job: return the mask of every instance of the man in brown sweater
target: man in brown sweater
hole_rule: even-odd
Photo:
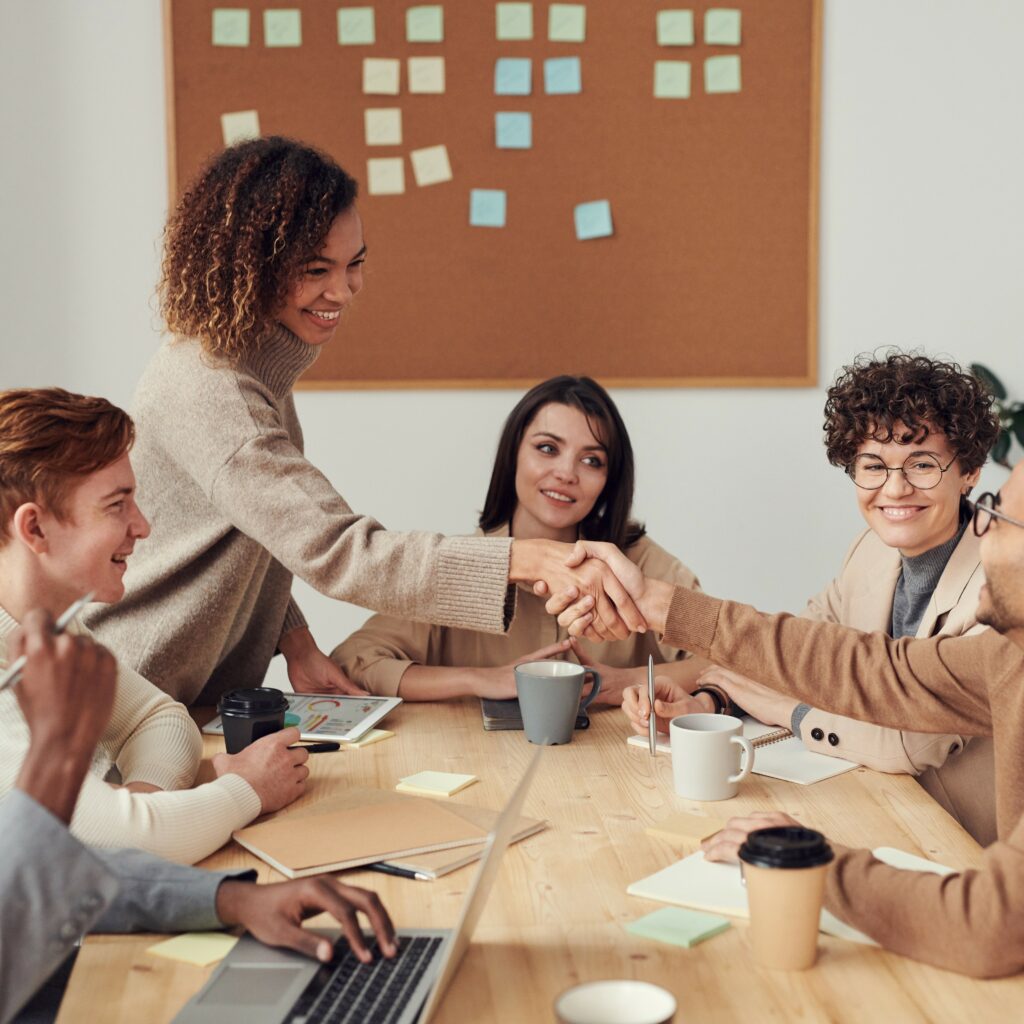
[[[998,840],[985,849],[983,867],[946,876],[901,871],[876,861],[869,850],[853,850],[834,844],[837,856],[828,876],[826,907],[887,948],[919,960],[977,977],[999,977],[1024,970],[1024,681],[1024,466],[1021,462],[1013,472],[994,508],[979,507],[974,526],[982,535],[981,556],[988,582],[981,592],[978,619],[994,628],[970,637],[894,640],[883,633],[868,633],[785,615],[764,615],[747,606],[644,578],[614,549],[581,543],[578,553],[604,557],[634,597],[649,626],[664,633],[665,640],[828,710],[894,728],[994,736]],[[707,855],[728,860],[750,830],[779,822],[779,817],[732,819],[720,840],[708,848]],[[549,601],[549,609],[576,634],[587,627],[589,602],[562,593]]]

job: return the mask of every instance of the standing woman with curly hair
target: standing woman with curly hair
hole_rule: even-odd
[[[336,332],[342,313],[361,287],[366,248],[353,180],[328,157],[294,140],[273,137],[244,142],[217,155],[184,193],[167,226],[160,292],[162,314],[171,333],[141,377],[134,403],[138,500],[153,528],[125,577],[126,595],[119,604],[91,608],[88,623],[125,663],[184,703],[211,702],[227,688],[261,685],[273,653],[282,652],[295,690],[359,692],[317,647],[290,592],[293,573],[330,597],[415,619],[493,632],[507,630],[515,608],[515,583],[544,581],[554,589],[580,585],[598,601],[599,631],[610,639],[644,623],[616,577],[597,561],[572,570],[564,565],[569,546],[546,541],[389,533],[378,522],[353,512],[324,476],[306,460],[291,389]]]

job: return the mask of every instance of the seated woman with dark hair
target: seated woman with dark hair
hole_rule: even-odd
[[[691,571],[647,537],[643,526],[630,518],[635,476],[631,443],[621,416],[607,392],[589,377],[558,376],[536,386],[519,401],[505,422],[479,527],[483,535],[573,542],[580,538],[613,542],[648,576],[693,589],[700,585]],[[333,651],[331,657],[352,680],[379,694],[399,695],[407,700],[437,700],[470,695],[500,699],[516,696],[513,665],[530,660],[572,656],[603,675],[599,702],[619,704],[623,688],[646,677],[647,655],[652,654],[666,680],[689,692],[705,663],[658,643],[652,632],[606,643],[572,640],[544,610],[544,600],[521,585],[516,616],[506,636],[492,636],[472,630],[428,625],[378,614]]]
[[[881,360],[865,355],[843,370],[827,393],[824,430],[828,462],[845,469],[868,528],[854,540],[835,579],[803,610],[804,617],[902,637],[957,636],[981,631],[976,615],[983,579],[978,538],[966,528],[972,514],[963,500],[973,488],[1000,428],[989,395],[979,380],[953,363],[892,351]],[[723,686],[740,705],[766,723],[790,726],[811,750],[851,760],[883,772],[915,774],[926,790],[984,845],[995,840],[994,769],[991,739],[889,729],[817,710],[734,673],[712,668],[701,681]],[[686,712],[690,698],[666,690],[658,717]],[[637,728],[647,729],[639,695],[629,695],[625,708]]]

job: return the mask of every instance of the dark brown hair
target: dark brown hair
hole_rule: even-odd
[[[646,533],[644,525],[630,519],[635,479],[634,456],[628,432],[615,404],[603,387],[589,377],[561,375],[538,384],[523,396],[506,419],[498,444],[492,475],[479,525],[486,532],[510,524],[518,502],[515,485],[519,447],[526,429],[542,407],[552,403],[566,405],[580,410],[587,418],[593,434],[601,439],[607,454],[607,480],[604,488],[587,517],[579,525],[579,537],[591,540],[608,541],[624,549],[635,543]]]
[[[167,224],[159,295],[161,311],[170,332],[199,339],[207,354],[233,359],[257,343],[299,277],[303,266],[318,254],[336,217],[353,205],[357,192],[356,182],[329,157],[297,141],[277,136],[242,142],[219,153],[197,176],[182,196]]]
[[[65,516],[68,497],[73,489],[86,476],[113,463],[130,450],[134,440],[134,426],[128,414],[103,398],[84,396],[53,388],[49,389],[17,389],[0,392],[0,547],[8,541],[10,521],[18,507],[28,502],[37,503],[62,520]]]
[[[982,467],[999,431],[999,420],[992,408],[993,397],[979,378],[962,370],[958,364],[928,358],[924,355],[890,350],[881,358],[866,353],[841,370],[826,396],[824,432],[828,459],[834,465],[848,468],[863,441],[871,439],[886,443],[894,440],[901,444],[922,443],[931,431],[945,434],[965,473]],[[897,435],[895,423],[901,423],[903,428]]]

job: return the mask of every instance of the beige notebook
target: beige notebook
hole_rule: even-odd
[[[382,791],[354,788],[300,809],[283,811],[268,819],[234,833],[235,841],[290,879],[355,867],[368,863],[482,843],[489,830],[453,807],[441,805],[437,801]]]

